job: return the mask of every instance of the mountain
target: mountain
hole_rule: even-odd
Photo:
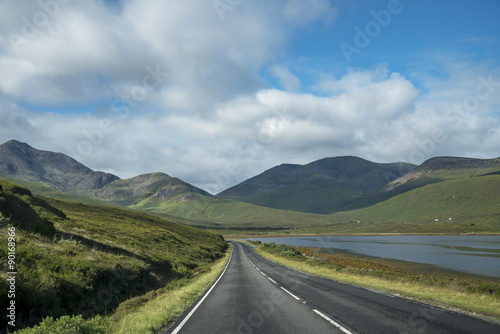
[[[284,164],[273,168],[219,194],[214,196],[181,180],[162,173],[145,174],[124,180],[112,175],[93,171],[63,154],[35,150],[27,144],[11,141],[0,146],[0,176],[25,180],[20,182],[34,194],[95,204],[119,205],[152,213],[184,224],[222,229],[245,229],[276,230],[294,228],[309,228],[328,233],[373,232],[451,232],[466,233],[474,223],[474,231],[498,231],[500,212],[500,159],[479,159],[452,157],[431,158],[419,166],[402,163],[379,164],[352,156],[321,159],[306,165]],[[451,217],[452,223],[444,224]],[[361,224],[351,224],[360,220]]]
[[[383,192],[390,193],[392,196],[401,193],[433,183],[438,183],[446,180],[479,176],[500,174],[500,158],[492,159],[481,159],[457,157],[435,157],[426,161],[408,173],[397,179],[389,183],[383,190]]]
[[[352,156],[326,158],[305,165],[285,164],[275,167],[226,190],[216,195],[219,198],[232,199],[272,208],[322,214],[327,214],[350,208],[362,207],[378,201],[373,195],[381,188],[415,168],[415,166],[407,163],[376,163]]]
[[[453,157],[436,157],[426,161],[412,171],[387,185],[379,192],[385,192],[387,199],[369,207],[360,209],[336,213],[330,216],[333,222],[345,222],[342,224],[325,225],[309,230],[304,230],[297,233],[342,233],[360,231],[368,233],[497,233],[500,229],[500,158],[492,159],[477,159]],[[356,225],[351,222],[362,222]]]
[[[163,173],[151,173],[141,175],[128,179],[123,179],[116,180],[97,190],[92,192],[90,196],[109,202],[125,206],[139,206],[173,199],[176,201],[184,201],[192,199],[199,195],[211,197],[211,195],[205,191],[176,178],[171,177]]]
[[[100,188],[119,178],[112,174],[101,172],[95,172],[70,157],[60,153],[38,150],[25,143],[14,140],[10,140],[0,146],[0,177],[5,177],[46,184],[53,188],[67,192],[78,194],[86,193]]]
[[[0,177],[42,184],[67,193],[82,195],[125,206],[129,206],[167,200],[173,198],[178,201],[191,199],[198,195],[211,196],[210,194],[181,180],[162,173],[155,173],[140,175],[129,179],[123,180],[112,174],[94,171],[70,157],[60,153],[39,150],[18,141],[12,140],[0,145]]]

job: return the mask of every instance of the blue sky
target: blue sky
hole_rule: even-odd
[[[307,71],[313,68],[324,73],[330,73],[335,76],[345,75],[349,67],[360,68],[371,68],[381,63],[388,63],[392,71],[408,75],[423,62],[428,66],[434,66],[435,75],[447,75],[439,72],[441,68],[432,57],[434,52],[455,52],[458,61],[472,58],[475,62],[484,61],[492,61],[498,64],[500,60],[500,47],[498,43],[500,2],[495,0],[471,2],[467,1],[431,1],[401,0],[396,8],[401,8],[401,13],[390,15],[390,23],[385,27],[381,27],[378,35],[370,39],[370,44],[357,53],[352,54],[351,60],[348,64],[339,45],[343,42],[355,46],[354,38],[356,34],[353,27],[359,27],[364,32],[368,23],[375,20],[371,13],[373,10],[377,13],[387,10],[388,1],[354,1],[355,5],[345,3],[341,3],[337,19],[334,24],[326,27],[321,21],[297,33],[290,45],[288,54],[283,60],[294,67],[303,82],[311,80],[310,85],[314,85],[314,78],[308,78]]]
[[[499,156],[500,128],[500,0],[466,1],[387,0],[383,1],[309,0],[243,0],[235,2],[205,0],[167,1],[161,0],[17,1],[0,0],[0,142],[16,138],[38,148],[68,154],[93,169],[111,172],[125,178],[148,172],[164,172],[215,193],[281,163],[306,163],[329,156],[354,155],[377,162],[405,161],[418,164],[433,156],[448,155],[490,158]]]

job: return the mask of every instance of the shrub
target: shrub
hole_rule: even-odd
[[[287,245],[282,244],[282,245],[277,246],[276,249],[280,254],[280,256],[285,257],[299,256],[302,255],[300,251],[298,251],[295,247]]]

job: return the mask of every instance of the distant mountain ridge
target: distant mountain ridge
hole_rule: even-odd
[[[212,196],[203,190],[163,173],[157,173],[145,174],[124,180],[115,175],[107,173],[94,171],[65,154],[39,150],[34,148],[27,144],[14,140],[10,140],[0,146],[0,177],[3,177],[44,184],[58,190],[69,193],[83,195],[125,206],[132,205],[149,198],[154,199],[167,199],[179,196],[186,198],[191,198],[196,194],[207,196]]]
[[[118,179],[118,176],[112,174],[101,172],[95,172],[72,158],[64,154],[47,151],[38,150],[25,143],[14,140],[10,140],[0,146],[0,177],[7,177],[26,181],[42,183],[46,184],[56,189],[71,193],[80,194],[98,189]]]
[[[270,169],[261,174],[247,180],[216,195],[218,198],[232,199],[273,208],[315,213],[326,214],[354,207],[366,205],[376,200],[370,196],[381,188],[417,167],[407,163],[375,163],[361,158],[349,156],[322,159],[305,165],[284,164]]]
[[[209,193],[185,182],[177,178],[173,178],[166,174],[157,172],[155,173],[144,174],[128,179],[119,179],[91,193],[90,196],[106,201],[125,206],[137,205],[141,202],[148,201],[164,201],[174,198],[178,201],[188,200],[193,198],[197,194],[212,197]]]
[[[37,150],[26,144],[14,141],[0,145],[0,177],[20,180],[35,193],[59,198],[79,201],[85,199],[97,203],[97,199],[179,220],[184,224],[220,228],[269,228],[274,229],[323,225],[328,233],[335,233],[338,224],[349,224],[353,222],[389,224],[395,233],[408,224],[416,224],[411,231],[419,233],[427,228],[432,229],[437,218],[445,232],[448,227],[443,225],[445,220],[454,231],[466,233],[473,224],[485,231],[497,231],[500,214],[500,159],[480,159],[453,157],[438,157],[429,159],[419,166],[403,163],[376,163],[350,156],[321,159],[305,165],[283,164],[245,181],[214,196],[177,178],[161,173],[150,173],[123,180],[111,174],[93,171],[64,154]]]

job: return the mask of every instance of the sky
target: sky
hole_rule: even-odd
[[[215,194],[281,163],[304,164],[327,157],[350,155],[376,162],[407,162],[419,164],[434,156],[459,156],[494,159],[500,154],[500,0],[373,0],[189,0],[179,1],[157,0],[16,0],[0,0],[0,142],[16,139],[39,149],[65,153],[92,169],[113,173],[124,179],[148,172],[164,172]]]

